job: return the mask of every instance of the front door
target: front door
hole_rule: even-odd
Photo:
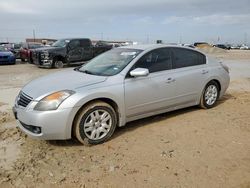
[[[170,107],[174,104],[172,99],[174,98],[175,92],[175,79],[171,69],[172,68],[171,51],[167,48],[160,49],[154,50],[145,55],[139,60],[135,64],[131,70],[138,68],[147,68],[151,74],[145,77],[138,77],[136,78],[129,76],[129,72],[125,79],[124,84],[125,94],[126,114],[127,118],[131,118],[142,115],[142,114],[151,113]]]

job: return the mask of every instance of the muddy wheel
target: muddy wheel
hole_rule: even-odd
[[[219,87],[217,83],[218,82],[212,81],[210,82],[206,85],[206,86],[203,91],[203,93],[201,97],[200,106],[201,107],[205,109],[211,108],[215,106],[219,96]]]
[[[96,101],[96,102],[91,103],[84,107],[78,114],[74,123],[74,134],[78,141],[85,145],[94,144],[99,144],[104,142],[108,140],[113,134],[117,125],[117,116],[114,109],[108,104],[104,102],[100,101]]]

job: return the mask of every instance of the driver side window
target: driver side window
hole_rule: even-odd
[[[138,61],[134,66],[133,69],[138,68],[144,68],[148,69],[150,73],[162,71],[172,69],[172,63],[171,54],[171,50],[168,48],[159,48],[161,49],[157,49],[150,52],[145,55],[140,59]]]
[[[80,47],[80,43],[79,40],[74,40],[69,43],[69,48],[72,50],[77,48]]]

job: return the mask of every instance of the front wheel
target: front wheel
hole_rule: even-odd
[[[63,61],[57,60],[58,59],[54,60],[52,67],[58,69],[65,67],[64,66],[64,65]]]
[[[218,98],[219,98],[219,88],[218,83],[214,81],[210,81],[206,86],[201,97],[200,105],[201,107],[206,109],[214,107],[216,103]]]
[[[117,125],[117,116],[115,110],[108,104],[104,102],[100,101],[99,101],[94,102],[89,104],[81,110],[81,112],[77,115],[76,120],[74,124],[74,134],[78,141],[82,143],[83,144],[99,144],[104,142],[108,140],[113,134]]]

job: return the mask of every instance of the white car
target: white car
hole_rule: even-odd
[[[13,110],[20,129],[31,137],[48,140],[77,138],[81,143],[98,144],[104,142],[112,136],[117,126],[123,126],[128,122],[162,113],[196,105],[206,108],[211,108],[215,106],[217,100],[223,96],[229,84],[229,76],[228,67],[217,61],[196,50],[189,48],[155,44],[157,45],[138,45],[116,48],[98,56],[82,66],[77,68],[56,73],[39,78],[25,85],[16,99]]]
[[[248,50],[250,48],[248,46],[244,45],[243,45],[239,48],[242,50]]]

